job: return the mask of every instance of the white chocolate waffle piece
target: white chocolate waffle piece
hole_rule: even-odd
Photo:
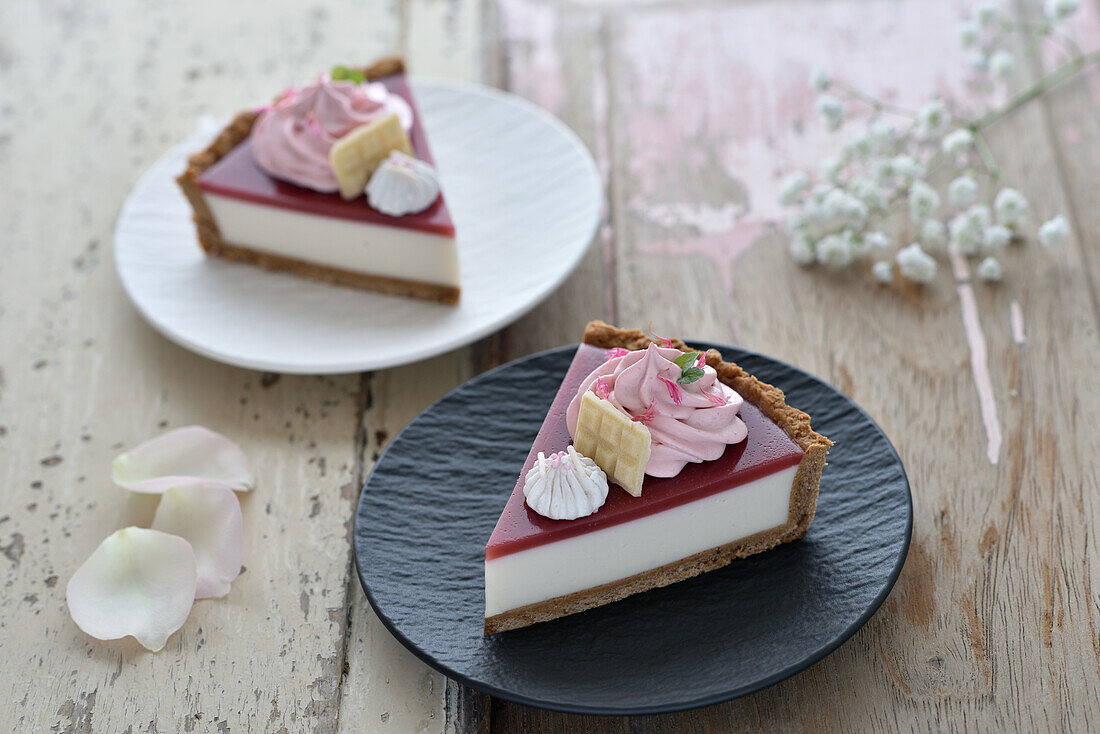
[[[582,397],[574,440],[577,451],[591,458],[609,478],[633,496],[641,496],[645,468],[651,453],[651,436],[647,427],[640,422],[634,421],[608,401],[600,398],[591,392],[586,392]]]
[[[411,156],[413,152],[408,136],[395,113],[356,128],[336,142],[330,150],[329,159],[343,198],[350,200],[362,195],[371,175],[393,150],[397,150]]]

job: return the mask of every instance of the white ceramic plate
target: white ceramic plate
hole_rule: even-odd
[[[516,320],[556,289],[576,268],[593,239],[601,208],[601,184],[594,160],[575,134],[556,118],[516,96],[482,86],[432,80],[412,83],[458,234],[462,297],[457,307],[336,287],[205,256],[198,246],[189,207],[173,178],[184,169],[187,156],[206,145],[217,129],[201,129],[170,150],[140,178],[123,206],[115,228],[115,264],[126,292],[144,318],[169,339],[211,359],[248,368],[285,373],[330,374],[382,369],[448,351],[472,342]]]

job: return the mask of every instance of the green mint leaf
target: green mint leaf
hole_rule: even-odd
[[[681,370],[683,372],[696,363],[701,353],[692,351],[682,354],[673,361]]]
[[[692,366],[683,370],[681,375],[676,382],[682,385],[690,384],[701,378],[706,373],[700,367]]]
[[[347,80],[352,81],[358,84],[362,84],[365,80],[364,74],[360,70],[351,68],[342,65],[338,65],[333,67],[330,73],[330,77],[332,81],[343,81]]]

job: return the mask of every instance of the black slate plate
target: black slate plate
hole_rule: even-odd
[[[724,356],[785,391],[791,404],[812,414],[814,428],[835,441],[822,481],[817,515],[804,539],[731,564],[726,568],[577,615],[489,637],[482,636],[484,547],[576,348],[566,347],[511,362],[471,380],[426,409],[393,440],[368,478],[360,499],[354,532],[357,567],[364,590],[383,624],[413,653],[448,676],[491,695],[534,706],[576,713],[643,714],[689,709],[748,694],[793,675],[829,654],[859,629],[882,603],[898,576],[911,539],[912,503],[904,468],[885,434],[857,405],[829,385],[790,366],[753,353],[717,345]]]

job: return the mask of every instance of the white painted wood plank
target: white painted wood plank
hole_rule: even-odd
[[[6,186],[0,201],[0,345],[0,480],[4,497],[0,519],[0,651],[12,664],[0,666],[0,731],[132,731],[332,731],[335,727],[346,630],[349,551],[347,524],[355,491],[359,378],[276,378],[214,364],[168,343],[141,322],[124,297],[113,272],[110,235],[113,219],[132,181],[164,148],[191,130],[200,112],[224,116],[336,62],[366,58],[396,48],[396,17],[385,3],[280,4],[256,7],[208,0],[185,4],[114,3],[110,5],[6,3],[0,8],[0,171]],[[109,484],[109,461],[117,452],[170,426],[204,423],[239,440],[257,468],[258,488],[244,500],[246,570],[226,599],[199,602],[184,627],[160,654],[149,654],[132,641],[97,643],[76,629],[64,606],[64,587],[70,575],[103,538],[126,523],[148,524],[156,501],[131,495]]]

